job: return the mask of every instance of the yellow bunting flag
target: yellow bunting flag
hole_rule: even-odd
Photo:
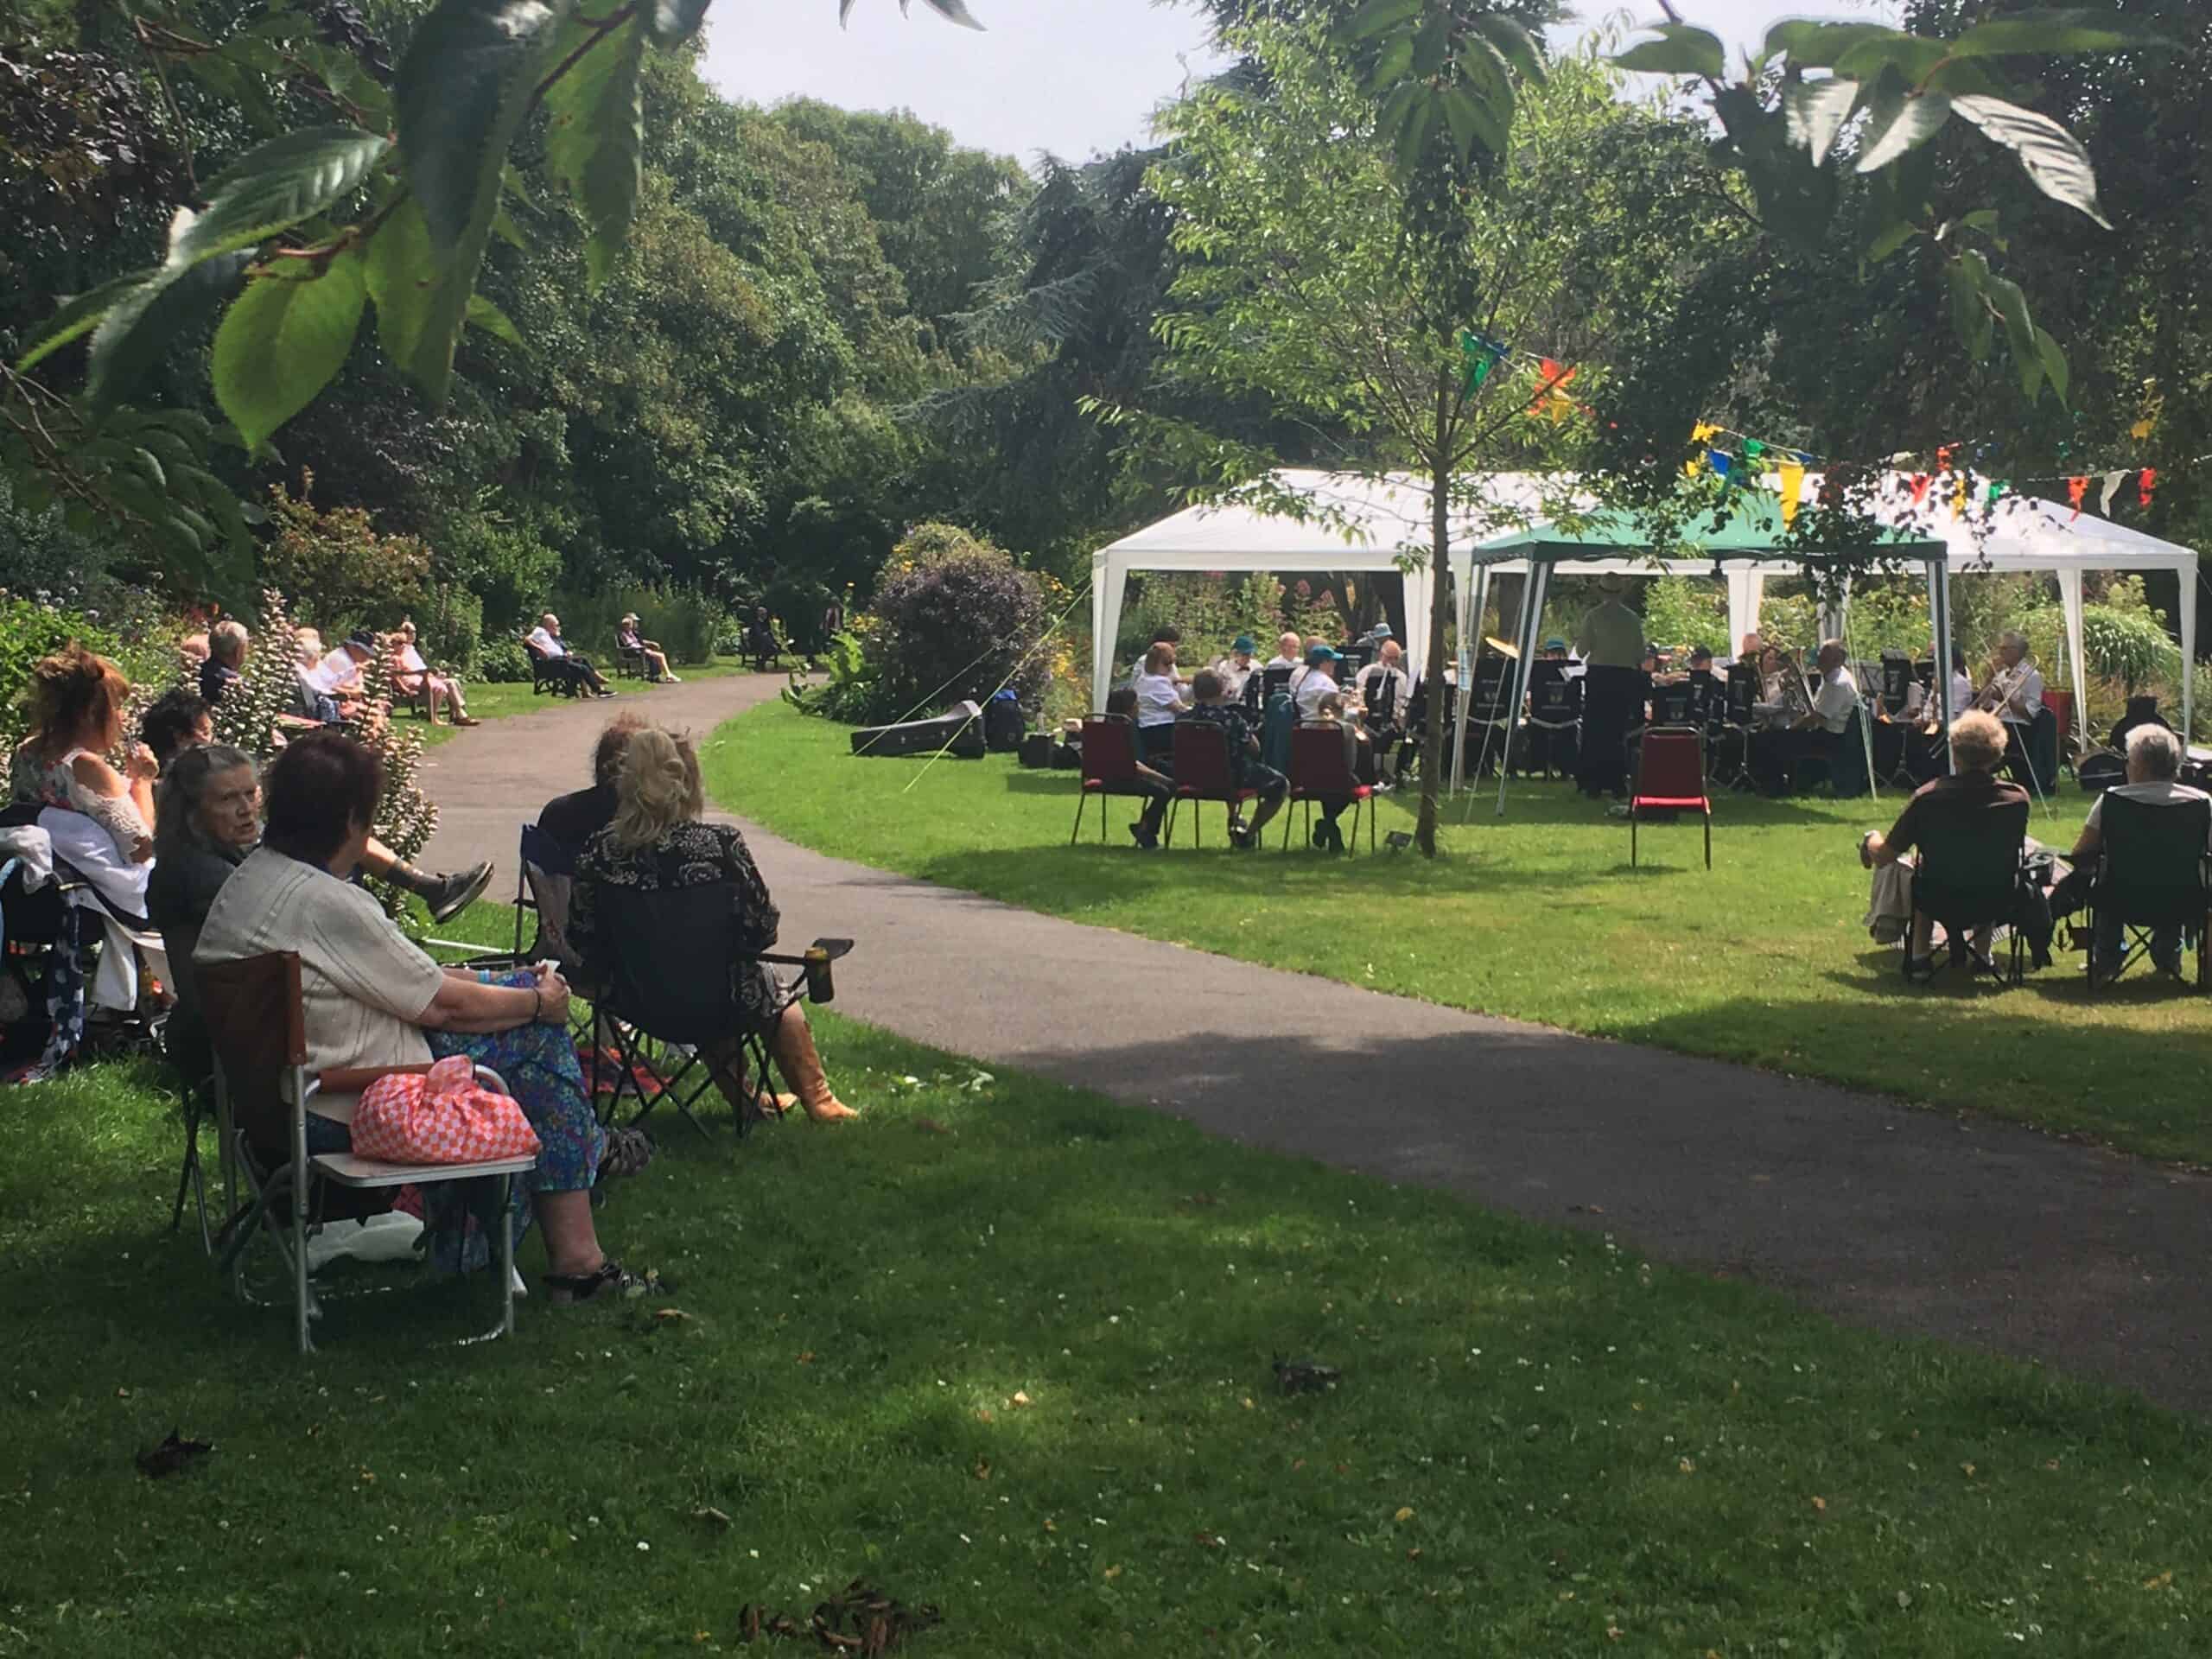
[[[1791,524],[1799,509],[1807,468],[1795,460],[1779,462],[1777,468],[1780,483],[1781,512],[1786,528]]]
[[[1694,478],[1706,466],[1706,455],[1702,447],[1719,434],[1720,429],[1715,424],[1700,422],[1693,426],[1692,444],[1700,447],[1695,455],[1684,465],[1684,476]]]
[[[1969,489],[1968,476],[1964,471],[1955,474],[1955,483],[1952,503],[1953,513],[1955,519],[1962,514],[1967,504]]]

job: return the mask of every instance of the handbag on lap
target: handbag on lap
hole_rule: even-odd
[[[381,1077],[363,1092],[352,1124],[352,1147],[357,1156],[392,1163],[432,1165],[463,1164],[538,1154],[542,1143],[516,1101],[476,1084],[474,1065],[465,1055],[438,1060],[427,1073],[397,1073]]]

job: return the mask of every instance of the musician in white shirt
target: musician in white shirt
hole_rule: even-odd
[[[2031,725],[2044,706],[2044,679],[2029,656],[2027,639],[2018,631],[2006,631],[2000,638],[1997,656],[1998,671],[1977,700],[2012,727]]]
[[[1307,648],[1305,666],[1291,679],[1288,688],[1300,722],[1308,722],[1319,719],[1320,700],[1340,690],[1334,673],[1341,655],[1331,646],[1317,644]]]
[[[1277,655],[1263,664],[1263,669],[1286,669],[1295,670],[1302,665],[1301,639],[1298,633],[1287,631],[1279,637]]]
[[[1363,709],[1363,724],[1370,737],[1383,787],[1395,786],[1404,745],[1406,713],[1411,695],[1411,681],[1402,664],[1402,650],[1395,639],[1383,639],[1377,660],[1361,670],[1355,682]],[[1387,714],[1377,713],[1387,705]]]
[[[1751,767],[1765,793],[1784,793],[1796,762],[1808,758],[1827,759],[1833,768],[1846,734],[1850,733],[1860,704],[1859,691],[1847,665],[1847,654],[1840,640],[1824,640],[1816,657],[1821,683],[1788,728],[1754,733],[1751,747]]]
[[[1240,634],[1233,641],[1230,654],[1213,665],[1213,671],[1222,679],[1229,702],[1243,701],[1247,681],[1261,671],[1255,659],[1255,642],[1250,635]]]

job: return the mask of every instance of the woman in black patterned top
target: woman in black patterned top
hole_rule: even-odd
[[[728,884],[734,888],[730,924],[734,948],[747,955],[772,949],[779,931],[780,916],[740,833],[734,827],[702,823],[703,795],[696,755],[689,741],[649,727],[632,734],[622,755],[613,822],[593,837],[578,856],[566,936],[596,981],[605,982],[611,950],[603,929],[618,923],[596,914],[595,885],[647,892]],[[813,1121],[827,1122],[856,1116],[833,1094],[802,1011],[796,1005],[776,1013],[776,990],[765,966],[751,961],[733,963],[732,1000],[741,1020],[765,1035],[771,1056],[798,1096],[755,1096],[745,1077],[739,1033],[704,1053],[718,1086],[734,1105],[745,1102],[785,1109],[799,1103]]]

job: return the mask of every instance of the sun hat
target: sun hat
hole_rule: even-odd
[[[1308,647],[1304,659],[1308,666],[1318,665],[1324,662],[1341,661],[1341,654],[1332,647],[1320,643]]]

